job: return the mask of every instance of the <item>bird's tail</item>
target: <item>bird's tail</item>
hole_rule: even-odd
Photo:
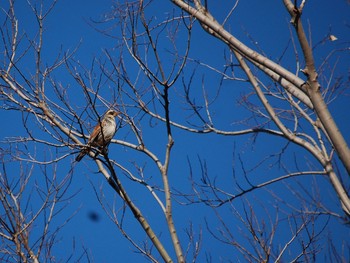
[[[75,160],[78,162],[81,161],[82,158],[87,154],[88,150],[87,149],[83,149],[78,155]]]

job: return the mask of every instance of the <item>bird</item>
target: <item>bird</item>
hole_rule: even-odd
[[[117,128],[115,117],[120,114],[120,113],[114,110],[108,110],[105,114],[101,121],[97,123],[89,138],[87,145],[87,147],[84,147],[77,156],[75,160],[78,162],[89,152],[91,147],[96,147],[102,149],[106,149],[114,135],[115,135]]]

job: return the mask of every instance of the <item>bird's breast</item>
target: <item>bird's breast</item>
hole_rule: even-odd
[[[116,122],[113,120],[106,120],[106,123],[104,123],[102,128],[102,132],[99,132],[97,136],[92,145],[100,147],[105,145],[109,143],[113,137],[116,131]]]

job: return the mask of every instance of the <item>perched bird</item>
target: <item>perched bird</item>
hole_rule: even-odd
[[[88,146],[81,150],[79,154],[76,158],[77,163],[78,162],[90,151],[90,147],[97,147],[102,149],[108,146],[116,131],[116,124],[115,117],[120,113],[113,110],[108,110],[105,114],[101,121],[96,125],[93,131],[90,136],[87,144]]]

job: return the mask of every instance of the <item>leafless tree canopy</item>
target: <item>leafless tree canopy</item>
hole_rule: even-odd
[[[47,21],[55,13],[57,1],[27,1],[23,7],[17,0],[1,4],[1,32],[0,101],[1,116],[11,119],[12,124],[1,119],[3,131],[15,129],[12,136],[1,137],[0,155],[2,166],[0,172],[0,261],[7,262],[93,261],[94,248],[87,249],[74,241],[69,253],[60,255],[55,248],[59,243],[61,232],[74,218],[79,217],[79,207],[69,208],[82,194],[74,187],[93,174],[88,191],[100,204],[99,208],[113,224],[112,229],[121,241],[130,243],[134,249],[124,253],[137,253],[152,262],[216,262],[220,261],[275,262],[306,262],[325,261],[346,262],[349,258],[349,233],[350,201],[349,197],[350,153],[344,134],[329,107],[336,108],[339,97],[348,95],[349,72],[336,66],[349,56],[349,42],[343,41],[320,59],[317,51],[337,40],[337,36],[330,32],[322,39],[312,41],[312,25],[307,24],[308,13],[305,9],[318,3],[284,0],[278,11],[290,18],[290,24],[283,20],[286,39],[270,48],[275,54],[270,55],[248,30],[238,34],[236,19],[239,12],[250,12],[239,9],[242,1],[232,1],[217,13],[214,1],[136,1],[114,2],[112,8],[98,19],[91,19],[86,26],[99,32],[101,38],[112,43],[107,47],[102,46],[95,57],[81,57],[79,42],[74,49],[54,48],[46,45]],[[118,131],[108,150],[91,147],[81,163],[74,162],[77,153],[86,146],[91,131],[109,108],[120,112],[117,118]],[[26,9],[34,22],[27,26],[17,14],[19,8]],[[217,247],[223,247],[228,252],[221,259]]]

